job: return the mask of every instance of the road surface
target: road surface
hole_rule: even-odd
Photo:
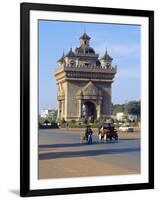
[[[39,130],[39,179],[56,178],[74,177],[91,176],[116,175],[131,174],[136,174],[140,173],[140,141],[139,134],[131,133],[132,134],[126,133],[118,135],[120,137],[118,141],[115,141],[103,143],[99,143],[96,131],[93,136],[93,144],[89,145],[85,143],[83,145],[80,141],[80,136],[82,131],[69,130],[55,129],[45,130]]]

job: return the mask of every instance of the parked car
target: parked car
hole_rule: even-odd
[[[43,124],[39,123],[39,128],[42,129],[56,128],[59,128],[58,124],[55,122],[49,123],[51,122],[47,123],[41,123]]]
[[[134,128],[129,125],[131,124],[124,124],[120,126],[119,129],[120,131],[125,132],[134,132]]]

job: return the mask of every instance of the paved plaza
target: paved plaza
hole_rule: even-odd
[[[39,132],[39,179],[57,178],[76,177],[92,176],[115,175],[137,174],[140,173],[140,134],[139,130],[132,133],[119,133],[119,141],[111,141],[103,143],[99,143],[97,135],[97,129],[94,129],[93,144],[89,145],[80,141],[80,135],[84,133],[84,129],[52,129],[44,130],[40,129]]]

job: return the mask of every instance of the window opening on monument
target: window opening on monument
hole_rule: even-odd
[[[84,117],[90,120],[93,119],[97,118],[96,117],[96,111],[95,104],[89,101],[88,101],[84,103],[82,107],[82,113],[83,117]]]
[[[85,66],[88,67],[89,65],[89,63],[85,63]]]

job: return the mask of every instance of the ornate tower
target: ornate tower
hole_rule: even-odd
[[[85,32],[80,38],[80,46],[73,51],[71,47],[69,51],[65,56],[64,53],[58,61],[58,65],[55,71],[55,75],[57,83],[58,89],[58,96],[57,94],[58,102],[58,120],[64,119],[67,121],[75,120],[78,121],[83,118],[92,119],[97,119],[111,115],[111,86],[114,77],[116,73],[116,67],[112,67],[112,58],[109,56],[107,50],[103,57],[99,59],[99,55],[95,53],[95,51],[90,45],[90,38]]]

